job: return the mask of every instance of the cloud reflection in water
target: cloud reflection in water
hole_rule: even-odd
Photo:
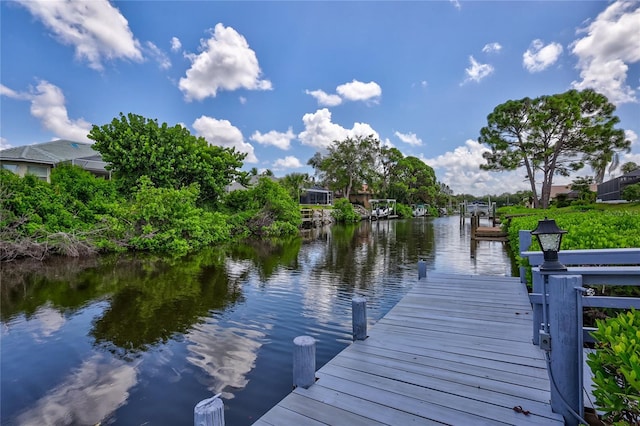
[[[20,425],[96,425],[105,419],[118,408],[125,404],[129,395],[129,390],[137,383],[137,374],[135,365],[125,363],[102,354],[98,354],[84,361],[78,369],[72,372],[66,380],[41,399],[31,408],[19,415],[17,419]]]

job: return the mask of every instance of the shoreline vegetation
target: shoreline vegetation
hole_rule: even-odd
[[[156,187],[148,177],[142,175],[126,197],[117,189],[117,182],[101,179],[76,166],[62,165],[52,169],[50,184],[32,176],[20,177],[7,170],[0,170],[0,261],[5,262],[20,258],[44,259],[53,255],[84,257],[102,253],[132,251],[155,252],[178,257],[207,246],[254,238],[278,238],[297,235],[302,222],[299,203],[294,200],[285,187],[267,177],[260,178],[255,186],[227,193],[215,204],[198,205],[199,187],[197,183],[177,189]],[[518,231],[522,229],[534,229],[538,220],[548,217],[554,218],[560,227],[568,231],[563,241],[563,249],[588,249],[640,247],[640,202],[618,205],[596,204],[578,204],[563,208],[531,209],[518,206],[501,207],[498,212],[501,217],[513,216],[503,221],[512,251],[519,262]],[[360,217],[345,199],[337,199],[332,214],[335,221],[358,221]],[[410,208],[399,204],[401,216],[411,216]]]
[[[52,169],[50,184],[30,175],[20,177],[7,170],[0,170],[0,261],[5,262],[20,258],[44,259],[53,255],[76,257],[90,256],[99,253],[133,251],[161,252],[174,256],[180,256],[204,247],[250,238],[273,238],[296,235],[301,222],[299,207],[282,186],[268,178],[261,178],[255,186],[244,190],[231,192],[217,205],[196,203],[200,192],[197,183],[178,189],[158,188],[145,176],[140,178],[128,197],[117,192],[115,182],[98,178],[76,166],[63,165]]]

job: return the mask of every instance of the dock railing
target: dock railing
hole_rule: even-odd
[[[532,242],[530,231],[520,231],[519,235],[521,252],[521,257],[527,258],[532,268],[532,291],[529,295],[533,312],[533,343],[546,351],[552,386],[551,391],[551,405],[554,412],[562,413],[567,425],[577,425],[579,417],[584,419],[583,388],[583,343],[595,341],[590,334],[595,328],[585,328],[583,322],[583,308],[588,307],[627,309],[640,309],[640,298],[632,297],[594,296],[583,285],[628,286],[640,286],[640,248],[587,250],[565,250],[558,253],[560,263],[568,267],[566,271],[544,271],[539,268],[544,261],[542,251],[528,251]],[[524,268],[520,268],[521,281],[526,281]]]

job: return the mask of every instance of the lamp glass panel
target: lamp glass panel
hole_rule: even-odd
[[[559,251],[559,247],[561,238],[561,234],[539,234],[538,237],[540,241],[543,251],[548,251],[552,250],[555,251]]]

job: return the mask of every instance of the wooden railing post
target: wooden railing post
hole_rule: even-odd
[[[518,235],[519,239],[519,254],[529,250],[532,242],[532,236],[529,230],[520,230]],[[526,267],[520,265],[519,269],[520,275],[520,279],[521,283],[526,284]]]
[[[544,305],[540,303],[532,303],[533,336],[532,341],[534,345],[539,345],[539,335],[541,326],[543,323],[543,309],[545,309]],[[544,280],[547,278],[535,267],[532,271],[532,293],[541,294],[545,291]]]
[[[578,332],[582,333],[582,325],[578,323],[576,289],[582,287],[582,275],[550,275],[548,284],[549,296],[549,329],[551,341],[550,362],[550,373],[552,378],[551,389],[551,407],[554,412],[562,414],[567,426],[578,425],[578,420],[571,411],[583,417],[584,407],[580,407],[582,387],[579,370],[583,368],[578,350],[579,339]]]

